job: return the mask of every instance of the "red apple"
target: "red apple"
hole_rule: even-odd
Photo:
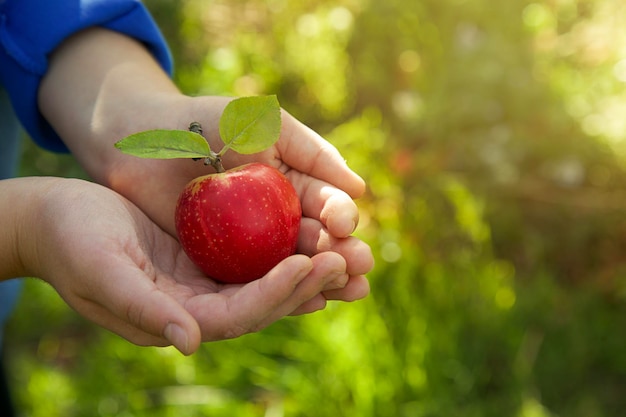
[[[224,172],[203,176],[190,181],[181,194],[176,207],[175,224],[181,245],[191,260],[209,277],[228,283],[245,283],[262,277],[280,261],[295,253],[301,217],[301,205],[294,188],[284,175],[275,168],[258,163],[252,163]]]

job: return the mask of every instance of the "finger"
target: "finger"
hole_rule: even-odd
[[[347,268],[346,272],[350,275],[364,275],[372,270],[374,263],[374,259],[370,247],[362,241],[354,237],[350,237],[339,239],[329,234],[327,230],[318,221],[308,218],[302,218],[300,232],[298,242],[298,252],[309,256],[313,256],[319,253],[331,251],[340,254],[345,260],[347,264]]]
[[[361,275],[361,276],[352,276],[344,288],[329,290],[322,293],[327,300],[338,300],[346,302],[351,302],[365,298],[370,292],[370,286],[366,277]]]
[[[177,302],[165,293],[155,289],[150,292],[137,292],[125,301],[121,297],[121,302],[127,305],[125,314],[121,319],[128,319],[128,322],[148,333],[165,338],[183,354],[188,355],[196,351],[201,343],[201,336],[198,324],[188,312]]]
[[[345,261],[336,253],[327,253],[313,258],[297,255],[287,258],[264,277],[243,286],[228,286],[219,294],[222,298],[220,307],[214,302],[209,304],[204,296],[194,298],[192,313],[200,322],[204,340],[220,340],[238,337],[244,334],[259,331],[281,318],[290,314],[307,302],[320,294],[326,283],[345,273]]]
[[[336,253],[331,252],[327,252],[312,257],[313,269],[298,286],[294,292],[293,296],[271,314],[266,321],[265,326],[285,316],[308,313],[323,309],[326,305],[326,300],[321,293],[326,286],[336,286],[336,282],[345,282],[345,272],[346,264],[344,259]]]
[[[293,185],[301,199],[303,214],[304,216],[320,220],[328,229],[331,234],[337,237],[346,237],[353,233],[357,226],[359,218],[359,212],[357,206],[349,195],[345,192],[328,183],[311,177],[292,170],[287,173],[287,177]]]
[[[299,171],[334,185],[348,193],[352,198],[357,198],[365,192],[365,183],[359,176],[350,169],[337,149],[318,134],[284,111],[283,112],[281,137],[276,145],[280,152],[281,158],[286,164]]]
[[[87,295],[83,295],[82,299],[88,299],[102,307],[123,322],[128,323],[129,330],[117,323],[115,328],[119,331],[124,331],[124,337],[128,337],[128,331],[133,327],[155,337],[166,339],[180,351],[186,355],[193,353],[199,347],[201,340],[200,330],[198,324],[182,305],[158,288],[155,282],[159,277],[153,279],[143,271],[134,267],[125,267],[123,263],[118,262],[107,272],[107,276],[93,281],[99,283],[96,288],[92,288]]]
[[[365,298],[370,293],[370,288],[368,280],[363,276],[347,277],[343,286],[327,290],[326,289],[320,294],[303,304],[290,314],[293,316],[312,313],[321,310],[325,308],[328,300],[335,300],[347,302],[351,302]]]
[[[168,340],[163,337],[158,337],[148,333],[126,321],[122,320],[113,314],[106,308],[97,303],[87,299],[75,300],[71,298],[65,300],[81,315],[99,326],[104,328],[139,346],[167,346],[171,344]]]
[[[203,341],[211,341],[235,338],[247,333],[258,331],[264,327],[268,317],[291,298],[299,285],[313,269],[313,264],[310,258],[302,255],[296,255],[285,259],[274,268],[263,278],[244,285],[229,285],[217,294],[213,294],[196,296],[187,303],[187,308],[200,324]]]
[[[322,293],[318,293],[316,296],[302,304],[289,314],[291,316],[295,316],[299,315],[310,314],[324,309],[327,304],[327,300]]]

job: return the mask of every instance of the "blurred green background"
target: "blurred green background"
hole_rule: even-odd
[[[85,321],[63,304],[51,287],[31,279],[9,329],[7,355],[16,401],[25,416],[396,416],[520,416],[622,416],[626,406],[626,172],[626,33],[623,22],[626,6],[622,0],[384,0],[241,1],[151,0],[146,2],[169,40],[177,62],[176,81],[186,93],[228,95],[277,94],[283,107],[335,144],[370,187],[359,203],[362,221],[357,234],[372,246],[378,264],[369,276],[373,292],[366,300],[350,304],[333,303],[323,313],[284,319],[260,333],[230,341],[206,344],[193,357],[184,357],[171,348],[139,348]],[[21,174],[85,176],[69,157],[42,152],[26,140]]]

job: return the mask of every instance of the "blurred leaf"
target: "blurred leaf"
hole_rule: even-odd
[[[62,415],[114,415],[309,416],[315,403],[315,415],[488,417],[542,415],[621,417],[626,404],[623,394],[626,383],[626,265],[625,123],[623,6],[621,0],[559,1],[420,0],[410,1],[316,0],[312,2],[260,1],[147,0],[169,41],[176,61],[175,81],[187,95],[280,96],[281,106],[333,143],[369,187],[358,201],[360,220],[356,235],[371,246],[377,266],[368,276],[372,291],[369,299],[355,303],[329,303],[324,312],[281,320],[259,333],[232,340],[207,344],[194,356],[185,358],[172,349],[140,348],[78,319],[48,287],[29,286],[11,325],[6,351],[17,398],[26,415],[48,415],[62,404]],[[69,158],[37,151],[26,141],[23,175],[77,175]],[[77,399],[66,410],[67,398]]]

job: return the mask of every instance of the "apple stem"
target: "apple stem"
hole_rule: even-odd
[[[217,173],[221,173],[225,172],[225,170],[222,164],[222,159],[221,155],[217,154],[212,151],[211,150],[211,155],[208,157],[204,159],[204,165],[210,165],[215,169]]]

